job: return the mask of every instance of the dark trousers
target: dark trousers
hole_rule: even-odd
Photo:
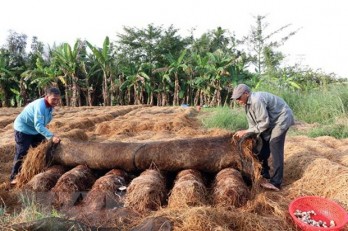
[[[15,149],[15,153],[13,167],[11,173],[10,180],[13,180],[20,170],[22,165],[23,158],[26,156],[28,151],[30,147],[35,147],[39,145],[44,139],[45,141],[45,137],[40,134],[34,135],[29,135],[21,132],[15,131],[15,143],[16,141]]]
[[[257,157],[260,162],[261,162],[262,166],[262,168],[261,173],[264,178],[269,179],[270,179],[270,183],[271,183],[277,187],[280,187],[282,183],[283,179],[284,161],[284,149],[285,139],[287,131],[286,131],[279,136],[274,138],[273,137],[271,141],[267,141],[263,139],[263,145],[261,150],[258,156]],[[272,154],[273,162],[273,174],[271,177],[269,172],[270,168],[268,164],[268,160],[270,156],[270,154]]]

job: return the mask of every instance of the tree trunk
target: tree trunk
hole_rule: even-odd
[[[102,95],[103,93],[104,106],[109,106],[109,99],[108,90],[107,77],[105,71],[103,74],[103,78],[102,91],[103,92]]]
[[[173,105],[176,106],[179,104],[179,92],[180,88],[179,83],[178,73],[176,71],[175,74],[175,79],[174,94]]]

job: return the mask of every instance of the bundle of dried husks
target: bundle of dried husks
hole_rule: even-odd
[[[243,206],[248,200],[250,195],[250,191],[243,180],[241,174],[238,170],[231,168],[227,168],[220,171],[216,176],[213,187],[213,192],[212,197],[214,205],[217,207],[233,208]]]
[[[54,187],[58,180],[67,170],[67,168],[61,165],[54,165],[50,167],[45,171],[34,176],[24,187],[26,189],[32,190],[38,192],[46,192],[50,190]]]
[[[192,206],[204,206],[207,202],[207,190],[205,185],[202,179],[202,177],[199,171],[192,169],[187,169],[179,172],[175,180],[174,185],[172,189],[171,194],[168,199],[168,207],[173,208],[180,208]]]
[[[178,171],[184,169],[194,169],[207,172],[217,172],[222,169],[231,166],[237,168],[240,164],[240,156],[237,149],[237,145],[231,142],[231,135],[200,138],[154,142],[135,143],[115,142],[110,143],[78,142],[63,140],[55,152],[54,157],[54,162],[60,164],[71,166],[75,166],[81,164],[85,164],[94,169],[106,169],[121,168],[127,171],[144,170],[149,168],[154,164],[159,170],[174,171]]]
[[[141,175],[132,180],[132,181],[128,187],[125,199],[125,203],[124,206],[131,208],[140,213],[143,213],[157,210],[161,207],[165,200],[166,194],[165,179],[158,170],[147,170],[143,172],[142,171]]]
[[[62,175],[59,179],[55,186],[51,190],[54,194],[54,200],[53,205],[59,208],[62,207],[68,207],[72,206],[78,202],[81,198],[82,194],[89,190],[96,180],[96,179],[91,170],[87,167],[83,165],[79,165]]]
[[[126,191],[127,179],[126,173],[122,170],[116,169],[111,170],[102,177],[99,178],[94,184],[91,190],[82,201],[82,205],[87,207],[91,210],[99,210],[104,208],[108,208],[123,207],[123,197]]]

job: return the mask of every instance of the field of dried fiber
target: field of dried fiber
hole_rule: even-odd
[[[0,108],[0,183],[0,202],[6,210],[4,217],[15,212],[19,215],[10,219],[2,219],[0,224],[7,228],[43,226],[51,223],[63,225],[79,224],[87,230],[93,227],[117,230],[289,230],[297,230],[288,213],[288,205],[294,198],[305,195],[315,195],[325,197],[335,201],[348,210],[348,194],[346,189],[348,181],[348,139],[340,140],[330,137],[309,138],[305,136],[287,136],[285,150],[285,179],[281,192],[265,191],[254,184],[250,185],[242,175],[238,145],[233,140],[233,133],[220,129],[204,129],[198,119],[205,111],[198,111],[194,108],[170,107],[121,106],[117,107],[103,107],[57,108],[54,118],[48,127],[62,138],[62,143],[55,147],[47,142],[30,151],[24,163],[20,187],[10,187],[8,181],[14,155],[13,120],[21,109]],[[24,194],[34,195],[35,202],[49,209],[54,208],[62,214],[62,218],[58,219],[53,218],[42,221],[28,221],[20,214],[23,209],[18,197]],[[44,157],[48,153],[53,156],[47,166]]]

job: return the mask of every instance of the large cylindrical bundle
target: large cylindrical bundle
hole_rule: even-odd
[[[124,206],[132,209],[140,213],[158,210],[161,207],[165,200],[166,194],[165,179],[158,170],[147,170],[143,172],[142,171],[141,175],[132,180],[130,184],[127,189],[127,192],[125,198],[125,202]]]
[[[83,193],[89,190],[94,183],[96,179],[91,170],[87,167],[83,165],[79,165],[62,175],[59,179],[55,186],[51,190],[54,194],[54,202],[53,202],[56,207],[69,207],[74,205],[82,194]]]
[[[60,177],[64,174],[67,169],[64,166],[60,165],[54,165],[50,167],[45,171],[36,175],[25,185],[25,189],[29,189],[38,192],[46,192],[50,190],[54,187]]]
[[[205,186],[201,175],[199,171],[191,169],[183,170],[183,171],[179,172],[176,178],[170,195],[168,199],[168,207],[173,208],[179,208],[191,206],[202,206],[206,204],[207,194],[207,190]]]
[[[241,174],[238,170],[231,168],[227,168],[220,171],[216,176],[213,187],[213,202],[217,207],[221,207],[230,208],[239,207],[245,204],[249,198],[250,194],[250,190],[249,189],[244,182]]]
[[[113,208],[123,206],[122,198],[124,194],[126,185],[126,174],[123,170],[113,169],[107,173],[96,181],[91,189],[83,200],[82,204],[87,207],[91,210],[99,210],[105,208]]]
[[[90,168],[95,169],[109,169],[120,168],[129,171],[135,170],[134,161],[134,155],[135,151],[139,149],[143,145],[140,143],[126,143],[120,142],[108,143],[84,142],[72,141],[63,139],[55,151],[53,157],[53,163],[57,163],[69,166],[86,165]]]
[[[149,168],[154,164],[159,170],[174,171],[178,171],[184,169],[194,169],[207,172],[216,172],[227,167],[237,167],[240,162],[240,156],[236,145],[231,140],[231,135],[224,135],[226,136],[199,138],[185,140],[177,140],[152,142],[134,143],[115,142],[109,143],[77,142],[64,140],[55,151],[53,162],[69,166],[75,166],[80,164],[84,164],[93,169],[105,169],[120,168],[127,171],[144,170]]]

